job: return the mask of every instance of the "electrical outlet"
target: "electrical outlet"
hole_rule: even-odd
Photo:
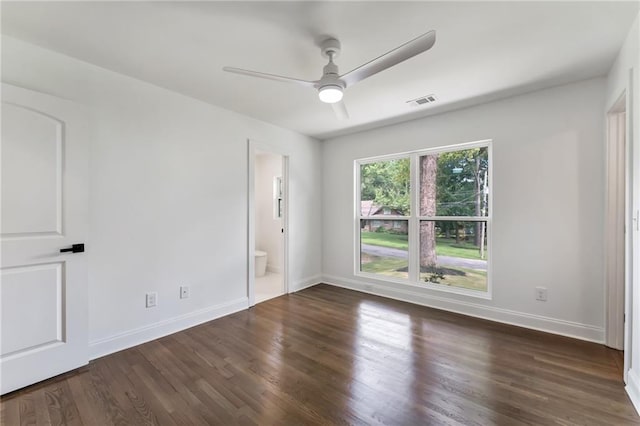
[[[182,299],[189,298],[189,286],[180,286],[180,298]]]
[[[157,306],[157,292],[151,292],[146,294],[146,308],[149,308]]]
[[[547,288],[545,287],[536,287],[536,300],[543,301],[547,301]]]

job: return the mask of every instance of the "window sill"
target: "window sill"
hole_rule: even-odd
[[[361,278],[373,279],[381,282],[398,284],[414,288],[424,289],[437,291],[445,293],[456,294],[481,299],[492,300],[492,294],[490,288],[486,291],[473,290],[445,285],[426,282],[417,282],[406,279],[390,277],[378,274],[356,271],[354,275]]]

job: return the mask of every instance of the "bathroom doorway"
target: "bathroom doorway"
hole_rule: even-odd
[[[286,256],[287,216],[287,197],[288,181],[287,176],[288,156],[267,145],[249,140],[249,245],[248,291],[249,301],[251,306],[282,295],[287,292]]]

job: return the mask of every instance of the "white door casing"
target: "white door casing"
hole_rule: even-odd
[[[629,69],[626,95],[626,118],[627,162],[628,173],[627,203],[629,209],[627,213],[627,224],[625,260],[626,264],[625,288],[624,359],[623,373],[628,393],[636,395],[635,386],[631,386],[630,376],[635,372],[636,376],[639,367],[637,346],[640,339],[637,316],[640,311],[640,299],[637,294],[640,287],[640,154],[640,138],[634,134],[638,130],[637,122],[638,106],[634,100],[640,97],[632,95],[638,86],[637,70]]]
[[[85,253],[61,253],[60,250],[86,241],[88,216],[88,160],[87,121],[82,107],[70,101],[2,83],[2,122],[0,192],[0,394],[4,394],[84,365],[88,362],[87,262]]]
[[[606,116],[607,124],[606,177],[605,228],[605,257],[607,314],[606,319],[606,345],[612,348],[622,350],[624,345],[624,310],[625,274],[625,244],[626,196],[627,190],[625,182],[628,176],[627,163],[627,150],[625,138],[626,131],[625,108],[625,97],[623,96]]]

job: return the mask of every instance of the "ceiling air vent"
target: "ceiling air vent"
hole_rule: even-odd
[[[418,106],[425,105],[433,103],[437,100],[435,96],[436,95],[431,94],[429,95],[423,96],[406,102],[412,106]]]

